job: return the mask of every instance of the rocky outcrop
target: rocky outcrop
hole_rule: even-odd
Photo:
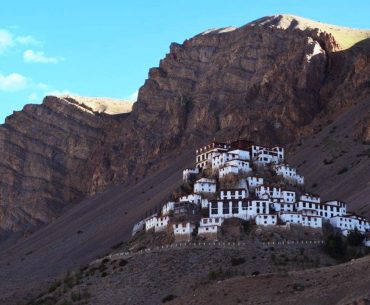
[[[106,115],[107,107],[104,107],[104,101],[99,101],[101,107],[93,108],[96,104],[90,105],[87,100],[74,97],[67,97],[59,98],[50,96],[45,98],[42,105],[26,105],[22,111],[16,112],[7,118],[5,124],[0,126],[0,153],[1,157],[0,168],[1,177],[0,190],[0,229],[4,231],[16,231],[42,223],[48,222],[59,214],[61,210],[67,203],[78,202],[88,193],[90,185],[89,180],[95,168],[90,161],[98,149],[108,129],[121,121],[125,114],[114,116]],[[119,108],[115,107],[115,111],[119,112]],[[122,112],[128,110],[123,107]],[[122,103],[125,107],[130,105]]]
[[[170,51],[157,67],[149,70],[149,77],[140,89],[138,99],[130,114],[112,115],[102,105],[68,99],[46,98],[41,106],[26,106],[24,110],[11,116],[0,129],[0,152],[3,157],[0,167],[2,178],[0,189],[1,213],[0,226],[7,230],[17,230],[28,224],[50,221],[66,203],[77,202],[87,195],[97,193],[116,183],[134,183],[157,169],[167,162],[166,157],[186,147],[193,148],[201,142],[214,137],[246,137],[265,144],[278,143],[285,144],[294,142],[313,130],[312,125],[318,118],[325,120],[339,109],[354,103],[359,99],[359,93],[353,87],[361,91],[362,96],[369,93],[369,54],[361,42],[350,49],[345,50],[336,36],[324,30],[318,30],[314,24],[287,16],[278,15],[261,19],[239,28],[229,28],[206,31],[180,44],[171,44]]]
[[[282,28],[276,25],[275,19],[281,21],[281,16],[270,18],[270,24],[258,21],[239,28],[227,28],[207,31],[187,40],[182,44],[172,43],[169,52],[157,68],[152,68],[149,72],[149,77],[139,91],[138,100],[124,128],[113,137],[114,141],[105,147],[119,147],[118,151],[124,152],[125,158],[119,154],[106,152],[102,160],[96,164],[114,164],[117,171],[113,170],[116,181],[127,181],[127,177],[140,177],[147,174],[148,164],[156,164],[163,155],[176,149],[214,137],[244,136],[265,144],[278,143],[292,143],[299,139],[302,134],[312,131],[311,124],[317,115],[335,110],[344,93],[353,103],[359,94],[347,89],[356,80],[342,78],[353,65],[343,66],[343,56],[347,60],[344,50],[335,58],[341,48],[332,34],[315,29],[286,26]],[[93,188],[97,190],[105,187],[106,175],[112,175],[112,171],[108,171],[100,166],[94,175],[95,181]],[[341,95],[336,95],[335,88],[341,88]],[[336,73],[341,68],[340,78]],[[331,104],[333,97],[338,98]]]

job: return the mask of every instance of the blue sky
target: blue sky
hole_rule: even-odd
[[[359,28],[370,28],[370,1],[333,1],[261,0],[257,1],[237,0],[146,0],[127,1],[109,0],[55,0],[51,1],[39,0],[14,0],[2,2],[0,14],[0,123],[14,110],[21,110],[26,103],[40,103],[45,94],[71,93],[88,96],[102,96],[118,98],[134,98],[135,94],[147,77],[148,69],[159,64],[159,60],[167,53],[171,42],[181,42],[207,29],[228,26],[240,26],[260,17],[280,13],[288,13],[328,23]]]

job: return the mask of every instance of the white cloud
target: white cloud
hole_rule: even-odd
[[[73,93],[68,90],[54,90],[46,92],[45,93],[44,95],[49,96],[57,96],[70,95],[74,95]]]
[[[0,54],[4,53],[6,51],[10,48],[14,47],[17,45],[39,45],[43,43],[41,42],[32,36],[30,35],[24,35],[16,36],[9,31],[5,29],[0,29]]]
[[[138,90],[137,90],[125,98],[126,99],[130,101],[132,101],[136,102],[138,97]]]
[[[20,44],[25,45],[37,45],[42,43],[33,37],[33,36],[28,35],[26,36],[20,36],[16,37],[15,41]]]
[[[24,76],[20,74],[16,73],[12,73],[8,75],[4,75],[0,74],[0,91],[5,91],[12,92],[21,90],[26,88],[29,84],[29,80]]]
[[[15,43],[14,42],[12,34],[9,31],[0,29],[0,54],[5,52],[8,48],[13,47]]]
[[[34,92],[30,94],[28,98],[29,101],[34,102],[39,100],[37,93]]]
[[[36,88],[40,90],[44,90],[45,91],[50,89],[50,86],[44,83],[38,83],[36,86]]]
[[[40,51],[35,51],[28,49],[30,50],[26,50],[23,54],[23,58],[26,63],[41,63],[48,64],[50,63],[55,64],[60,62],[63,58],[54,57],[46,56],[44,52]]]

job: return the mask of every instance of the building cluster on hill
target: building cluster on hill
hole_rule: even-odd
[[[345,235],[354,230],[368,234],[370,230],[370,224],[368,220],[353,213],[347,212],[346,203],[336,200],[322,202],[319,195],[304,192],[304,177],[298,174],[296,169],[285,163],[284,148],[276,146],[272,147],[258,146],[249,141],[239,140],[229,143],[213,142],[208,145],[196,150],[196,167],[183,170],[183,181],[191,190],[177,196],[163,205],[161,212],[150,216],[136,224],[133,230],[133,234],[141,230],[168,231],[173,233],[177,241],[190,240],[192,236],[198,235],[210,239],[216,239],[225,220],[229,218],[237,218],[247,221],[252,221],[258,226],[282,227],[288,229],[293,225],[308,227],[317,230],[321,230],[324,222],[327,222]]]

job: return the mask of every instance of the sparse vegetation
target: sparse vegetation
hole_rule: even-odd
[[[208,275],[208,279],[211,281],[220,280],[224,280],[224,279],[232,277],[233,273],[229,270],[224,271],[221,267],[217,270],[214,270],[210,271]]]
[[[121,259],[119,263],[120,268],[121,267],[127,265],[128,261],[124,259]]]
[[[111,260],[108,258],[106,258],[102,260],[101,264],[105,264],[109,262]]]
[[[293,284],[293,287],[292,287],[294,291],[303,291],[305,289],[304,285],[299,283],[297,283]]]
[[[181,197],[187,195],[191,194],[193,190],[193,184],[189,183],[183,183],[176,189],[175,189],[170,197],[170,200],[176,200]]]
[[[61,281],[56,281],[52,283],[49,288],[48,291],[50,293],[54,291],[59,287],[61,286]]]
[[[252,227],[251,222],[249,221],[242,220],[244,221],[241,222],[244,233],[248,235],[250,234]]]
[[[340,175],[348,171],[348,168],[346,167],[344,167],[338,171],[337,174],[338,175]]]
[[[233,266],[237,266],[245,263],[245,261],[246,261],[244,257],[239,257],[237,258],[231,258],[231,265]]]
[[[365,247],[362,244],[364,237],[361,233],[356,230],[349,233],[346,239],[338,234],[333,234],[328,236],[325,243],[325,250],[328,255],[343,262],[348,261],[355,258],[359,258],[367,255],[370,251]]]
[[[339,259],[343,259],[346,253],[346,246],[341,235],[337,234],[334,234],[336,235],[332,235],[328,236],[325,242],[325,250],[328,255],[334,258]]]
[[[347,237],[347,241],[349,246],[356,247],[361,246],[363,242],[364,239],[364,235],[359,232],[356,227],[356,229],[355,230],[350,232]]]
[[[124,243],[125,242],[120,242],[116,244],[111,247],[112,250],[116,250],[120,248]]]
[[[225,188],[225,189],[238,187],[239,181],[240,180],[239,175],[233,174],[228,174],[219,180],[220,188]]]
[[[162,303],[165,303],[173,300],[178,296],[176,296],[172,294],[171,294],[169,295],[168,295],[162,299]]]
[[[323,161],[324,165],[329,165],[333,163],[334,161],[334,159],[326,159],[326,157]]]
[[[63,281],[64,285],[64,289],[67,290],[72,288],[75,284],[74,275],[68,272],[65,277]]]

